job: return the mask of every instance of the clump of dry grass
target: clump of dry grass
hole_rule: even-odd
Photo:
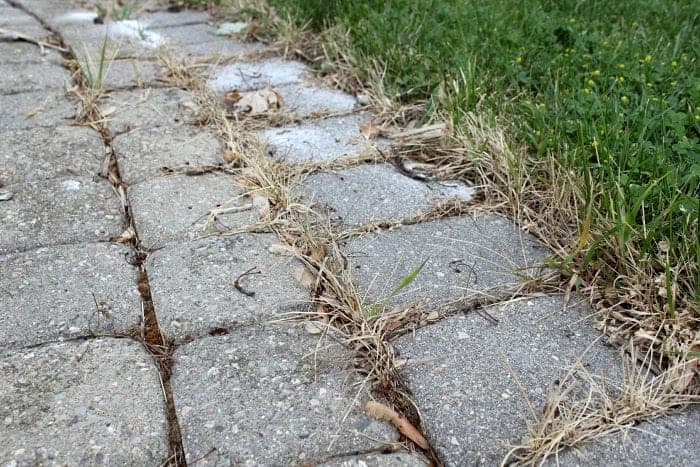
[[[624,353],[621,381],[617,379],[611,380],[592,375],[579,360],[569,370],[565,376],[558,384],[554,393],[550,394],[541,416],[536,416],[530,425],[526,443],[512,448],[502,464],[540,464],[553,455],[559,463],[559,454],[569,447],[578,446],[602,437],[634,428],[638,423],[681,410],[689,404],[700,403],[700,395],[684,392],[679,393],[678,388],[686,384],[687,372],[685,365],[669,367],[657,374],[652,373],[647,363],[651,353],[647,353],[647,360],[640,365],[636,357],[636,352],[633,348],[631,354]]]

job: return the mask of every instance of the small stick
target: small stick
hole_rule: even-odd
[[[261,271],[256,271],[257,267],[254,266],[248,270],[242,273],[235,279],[234,283],[234,287],[240,292],[249,297],[255,297],[255,291],[248,291],[243,288],[240,283],[240,280],[244,277],[251,275],[257,274],[261,274]]]
[[[13,40],[18,41],[24,41],[32,43],[38,46],[42,49],[42,54],[44,47],[55,49],[61,52],[67,52],[67,49],[61,48],[63,47],[53,45],[47,42],[41,41],[19,32],[6,29],[0,28],[0,36],[4,36]]]

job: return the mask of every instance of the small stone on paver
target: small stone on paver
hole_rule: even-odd
[[[138,326],[141,318],[141,301],[136,286],[137,277],[136,269],[126,261],[130,252],[128,247],[103,243],[85,243],[85,244],[53,246],[0,257],[0,268],[3,272],[3,278],[0,282],[0,348],[32,345],[65,338],[123,331],[128,328]]]
[[[377,453],[336,458],[316,465],[318,467],[427,467],[429,464],[425,459],[416,455],[405,452],[396,452],[398,453],[382,454]]]
[[[31,349],[0,354],[0,435],[0,458],[5,466],[24,465],[162,465],[168,456],[167,421],[158,371],[147,353],[135,342],[124,339],[96,339],[82,342],[57,343]]]
[[[360,126],[371,118],[365,114],[353,114],[278,128],[272,128],[259,132],[260,140],[266,143],[266,153],[275,159],[290,163],[311,162],[326,162],[356,156],[363,152],[382,145],[383,140],[369,141],[360,134]]]
[[[239,206],[250,202],[242,196],[242,191],[235,183],[231,176],[219,174],[206,174],[194,177],[181,175],[154,178],[129,187],[128,194],[133,217],[140,239],[147,248],[158,247],[170,242],[186,241],[206,233],[203,227],[211,210],[221,207],[225,208]],[[215,229],[222,224],[229,228],[243,227],[253,222],[258,215],[252,209],[217,216],[219,222],[210,228]]]
[[[307,334],[301,328],[288,325],[271,325],[237,330],[225,336],[206,338],[178,347],[173,356],[175,363],[171,380],[188,463],[198,459],[197,465],[295,465],[323,460],[331,453],[360,451],[379,448],[396,440],[397,436],[392,426],[366,418],[359,406],[365,397],[357,384],[362,380],[347,369],[353,355],[332,341]]]
[[[193,96],[187,92],[177,89],[141,89],[135,90],[111,93],[100,101],[99,107],[107,121],[107,125],[112,133],[119,133],[143,127],[147,128],[187,124],[195,118],[195,105]]]
[[[566,450],[558,455],[558,465],[607,466],[618,465],[638,465],[659,467],[676,466],[692,466],[698,464],[698,446],[700,446],[700,409],[696,406],[691,406],[679,414],[665,416],[641,423],[622,432],[613,434]],[[552,456],[545,465],[552,466],[557,465],[556,459]]]
[[[305,180],[298,190],[304,193],[305,204],[318,204],[321,211],[329,211],[331,219],[337,219],[346,227],[376,221],[400,220],[417,216],[439,202],[452,198],[468,201],[465,195],[470,192],[470,188],[463,184],[452,187],[435,182],[423,182],[406,177],[387,164],[377,164],[356,167],[331,173],[319,173],[312,175]]]
[[[65,97],[62,93],[31,92],[8,95],[0,95],[0,109],[4,109],[0,114],[0,131],[38,127],[42,126],[51,127],[62,125],[68,125],[74,122],[74,118],[76,114],[77,103]]]
[[[70,73],[63,67],[54,64],[48,63],[34,63],[8,64],[0,66],[0,93],[5,94],[11,94],[38,91],[53,91],[57,89],[63,91],[67,86],[70,81]]]
[[[236,236],[215,237],[171,246],[155,251],[146,262],[154,305],[158,313],[160,326],[168,336],[181,340],[191,336],[201,336],[216,329],[236,327],[279,317],[283,313],[307,310],[310,292],[299,284],[297,277],[302,267],[301,263],[289,256],[285,257],[271,252],[270,248],[279,242],[276,236],[269,234],[241,234]],[[233,285],[239,275],[254,269],[257,273],[242,277],[239,282],[242,292]]]
[[[210,84],[216,92],[223,93],[234,90],[239,91],[245,91],[263,88],[270,86],[275,87],[300,83],[304,77],[310,70],[304,65],[298,62],[279,59],[271,59],[266,61],[237,63],[220,67],[214,69]]]
[[[293,113],[298,116],[303,117],[316,113],[339,112],[345,112],[353,110],[357,104],[356,99],[352,96],[341,91],[325,88],[303,85],[293,85],[274,89],[283,97],[284,105],[281,110],[285,112]]]
[[[160,64],[150,61],[127,59],[109,61],[105,66],[105,72],[102,81],[103,88],[106,90],[111,90],[123,88],[131,88],[133,87],[144,88],[158,84],[156,78],[161,72]]]
[[[0,65],[15,64],[38,63],[45,63],[60,66],[63,60],[60,54],[56,50],[45,48],[43,54],[39,46],[30,43],[22,42],[0,42]]]
[[[84,127],[58,126],[53,128],[37,128],[30,130],[19,130],[0,132],[0,140],[4,141],[0,149],[0,182],[8,184],[27,182],[37,182],[54,178],[96,175],[100,170],[101,162],[105,156],[105,147],[102,139],[97,131]]]
[[[141,128],[116,137],[112,143],[112,147],[118,160],[122,179],[130,185],[158,175],[165,166],[170,169],[219,165],[223,163],[222,154],[222,147],[216,135],[206,129],[182,127],[165,127],[155,128]]]
[[[527,429],[526,420],[533,419],[520,387],[537,413],[541,413],[549,391],[555,388],[555,379],[565,376],[567,367],[580,358],[591,372],[620,382],[621,362],[616,351],[599,341],[588,348],[600,335],[593,327],[588,317],[591,313],[587,305],[563,310],[564,302],[560,296],[514,301],[504,305],[488,307],[485,311],[499,322],[495,325],[476,312],[450,317],[406,335],[393,343],[406,364],[403,370],[413,395],[412,399],[420,413],[430,441],[447,466],[487,464],[497,466],[510,449],[503,443],[519,444]]]
[[[83,177],[73,177],[37,182],[9,185],[2,188],[15,194],[12,199],[0,203],[0,223],[4,226],[0,231],[0,254],[20,251],[43,246],[83,242],[97,242],[106,241],[119,235],[124,230],[118,197],[114,192],[113,188],[106,180]]]
[[[388,303],[406,305],[420,303],[436,307],[446,306],[452,308],[458,307],[461,299],[485,294],[492,295],[520,284],[527,273],[536,274],[538,270],[531,270],[541,263],[545,255],[532,236],[520,230],[510,221],[494,215],[484,215],[477,217],[454,217],[401,227],[390,231],[367,234],[351,239],[343,249],[349,260],[359,292],[369,304],[383,300],[405,278],[425,261],[425,265],[415,279]]]

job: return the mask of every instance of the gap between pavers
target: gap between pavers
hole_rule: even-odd
[[[216,333],[223,329],[236,328],[250,324],[284,317],[284,313],[303,312],[308,309],[309,291],[300,285],[298,278],[303,267],[295,258],[274,252],[281,249],[277,236],[270,234],[241,234],[236,236],[213,237],[191,242],[171,245],[156,251],[149,256],[146,262],[154,305],[159,317],[160,328],[169,336],[181,341]],[[239,290],[235,285],[237,279],[246,272],[256,272],[238,279]]]
[[[87,243],[42,248],[22,253],[0,256],[0,268],[3,272],[0,284],[0,348],[34,345],[44,342],[89,335],[120,332],[139,325],[141,318],[140,297],[136,287],[136,269],[127,262],[130,251],[128,247],[101,243]]]
[[[4,226],[0,233],[0,255],[50,245],[84,242],[102,242],[118,236],[124,229],[118,198],[113,192],[113,188],[106,180],[83,177],[72,177],[36,182],[7,185],[2,190],[12,192],[12,199],[0,203],[0,221]]]
[[[466,216],[440,219],[419,224],[404,226],[388,231],[366,234],[350,239],[342,249],[348,258],[350,268],[360,295],[367,304],[380,302],[390,295],[391,291],[425,261],[425,265],[415,279],[386,304],[390,305],[407,305],[420,304],[439,310],[445,307],[452,309],[459,308],[462,299],[479,295],[494,296],[522,283],[525,276],[537,273],[534,267],[542,262],[546,254],[532,236],[522,231],[506,219],[493,215],[481,215],[477,217]]]
[[[258,212],[254,208],[217,216],[217,220],[208,230],[204,230],[210,211],[217,208],[226,208],[250,204],[249,200],[243,196],[243,192],[234,182],[230,175],[212,173],[198,176],[179,175],[153,178],[128,187],[128,195],[132,216],[140,239],[144,246],[149,249],[160,248],[168,243],[190,240],[208,233],[243,227],[253,223],[258,218]]]
[[[40,127],[29,130],[16,130],[0,132],[0,139],[4,142],[0,147],[0,182],[10,184],[29,182],[41,182],[49,179],[93,176],[99,173],[105,154],[105,148],[101,137],[93,129],[70,126],[57,126],[53,128]]]
[[[134,184],[163,174],[161,169],[166,167],[170,169],[219,165],[223,164],[223,148],[215,133],[205,128],[164,126],[155,128],[140,128],[116,137],[111,145],[118,161],[122,180],[129,184]]]
[[[112,134],[122,133],[138,128],[150,128],[166,126],[184,125],[194,120],[196,116],[196,106],[191,95],[187,92],[177,89],[148,88],[143,89],[115,92],[110,93],[103,97],[98,106],[101,113],[105,118],[107,127]]]
[[[189,463],[199,458],[198,465],[296,464],[323,460],[332,454],[374,449],[397,440],[397,434],[390,425],[369,419],[361,412],[360,405],[367,398],[365,390],[357,397],[359,379],[354,371],[346,368],[351,359],[350,352],[328,338],[305,334],[302,328],[288,324],[279,325],[255,326],[233,331],[228,335],[201,339],[189,344],[178,347],[174,354],[172,385],[182,432],[185,452]]]
[[[64,96],[63,93],[30,92],[10,95],[0,95],[0,108],[4,110],[0,114],[0,131],[5,131],[19,129],[27,129],[39,127],[52,127],[73,124],[76,113],[77,102]]]
[[[168,456],[167,422],[158,371],[152,361],[139,344],[125,339],[95,339],[81,342],[54,343],[37,348],[0,353],[0,434],[0,459],[5,466],[20,465],[161,465]]]
[[[346,228],[375,221],[397,221],[414,217],[428,210],[440,202],[451,198],[462,201],[470,201],[475,190],[460,182],[423,182],[404,176],[389,164],[377,164],[360,166],[333,172],[322,172],[314,174],[305,179],[295,190],[302,194],[306,205],[315,205],[320,212],[328,212],[330,218]]]
[[[363,137],[360,132],[361,125],[372,118],[367,113],[360,113],[324,119],[276,128],[271,128],[258,132],[259,137],[266,145],[265,151],[267,155],[275,159],[292,164],[308,162],[328,162],[356,156],[363,152],[371,151],[377,147],[386,147],[386,141],[382,139],[370,141]]]

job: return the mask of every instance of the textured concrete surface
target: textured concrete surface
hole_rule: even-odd
[[[207,23],[210,19],[210,15],[204,11],[200,11],[184,9],[178,12],[173,12],[165,10],[148,12],[140,12],[138,15],[139,20],[146,24],[149,28],[154,29],[169,27],[192,25],[190,24]]]
[[[183,434],[183,442],[188,461],[200,458],[215,448],[214,452],[201,459],[198,465],[261,465],[282,463],[288,465],[322,461],[331,453],[359,451],[379,447],[396,439],[393,429],[382,423],[368,419],[357,406],[365,398],[363,393],[356,401],[358,378],[345,368],[350,355],[331,341],[319,340],[318,336],[305,335],[301,329],[287,325],[245,328],[220,337],[206,338],[178,348],[174,355],[176,360],[172,383]]]
[[[351,226],[376,221],[400,220],[414,217],[426,211],[439,202],[452,198],[467,201],[472,190],[462,184],[454,187],[442,185],[436,182],[426,183],[406,177],[390,165],[380,164],[356,167],[329,173],[317,173],[307,178],[299,190],[305,194],[304,199],[307,204],[317,205],[318,210],[327,212],[331,218],[347,226]]]
[[[424,458],[404,452],[396,452],[398,453],[384,454],[377,453],[361,455],[333,457],[317,466],[321,467],[415,467],[423,467],[429,465]]]
[[[43,38],[49,34],[41,25],[41,24],[32,17],[21,10],[11,7],[3,2],[0,6],[0,29],[8,30],[39,39]]]
[[[39,46],[25,42],[0,42],[0,65],[34,63],[44,63],[56,65],[61,65],[62,58],[59,52],[53,49],[45,48],[43,53]]]
[[[282,313],[307,310],[310,292],[300,284],[297,277],[302,266],[297,260],[270,252],[271,247],[279,242],[276,236],[267,234],[243,234],[234,236],[208,238],[203,240],[169,246],[153,253],[146,262],[154,304],[159,313],[161,327],[169,335],[183,340],[190,336],[200,337],[218,329],[226,329],[279,317]],[[235,282],[240,275],[251,270],[258,273],[241,278],[239,284],[244,292],[236,289]]]
[[[42,126],[51,127],[73,123],[78,103],[60,93],[33,92],[8,95],[0,95],[0,106],[3,110],[0,114],[0,131],[19,129],[33,128]]]
[[[79,245],[65,245],[42,248],[21,253],[0,256],[0,267],[3,272],[3,279],[0,283],[0,348],[30,345],[71,337],[118,332],[138,325],[141,319],[141,302],[136,286],[136,269],[127,262],[130,252],[127,247],[107,244],[84,243]]]
[[[324,88],[306,85],[291,85],[274,89],[282,96],[284,103],[283,111],[290,112],[302,117],[317,113],[347,112],[353,110],[357,105],[356,99],[352,96],[343,92],[331,89]]]
[[[54,88],[61,90],[65,90],[70,82],[70,74],[63,68],[49,62],[44,63],[26,64],[8,64],[0,66],[0,93],[17,93],[35,91],[40,91]]]
[[[112,147],[118,159],[122,179],[130,185],[140,181],[157,176],[166,167],[171,169],[223,164],[222,155],[223,151],[222,146],[215,134],[209,130],[184,127],[166,127],[155,128],[141,128],[116,137],[112,143]]]
[[[0,446],[0,461],[4,466],[29,465],[160,465],[167,457],[166,420],[158,373],[150,358],[137,343],[128,340],[98,339],[81,342],[58,343],[11,353],[0,352],[0,429],[3,442]]]
[[[493,294],[521,283],[524,274],[544,259],[544,251],[537,247],[534,239],[518,229],[510,222],[494,215],[486,215],[476,218],[451,218],[406,226],[376,234],[367,234],[350,240],[345,247],[360,293],[368,304],[383,300],[412,271],[426,261],[425,265],[414,281],[391,300],[389,304],[403,304],[421,303],[436,306],[459,307],[460,299],[479,293]]]
[[[124,229],[119,203],[111,185],[104,180],[84,177],[72,177],[39,182],[8,185],[2,189],[13,193],[12,200],[0,202],[0,221],[3,225],[0,235],[0,254],[49,245],[83,242],[94,242],[105,241],[120,234]]]
[[[129,59],[123,59],[121,60],[114,60],[107,63],[102,81],[104,90],[111,90],[127,88],[145,88],[160,85],[157,79],[161,74],[161,67],[158,63],[150,61]]]
[[[325,162],[354,156],[364,151],[370,151],[377,144],[382,145],[381,141],[368,141],[360,134],[360,126],[370,118],[365,114],[354,114],[345,116],[278,128],[271,128],[260,132],[260,139],[267,143],[266,151],[271,157],[288,163],[311,162]]]
[[[554,380],[565,375],[564,368],[574,363],[580,356],[590,372],[607,377],[619,376],[621,369],[617,353],[599,342],[583,353],[599,335],[586,317],[590,312],[587,306],[563,311],[563,301],[557,297],[517,301],[487,309],[488,314],[499,321],[495,326],[475,312],[449,318],[405,336],[394,343],[406,365],[404,370],[413,394],[413,399],[422,415],[430,439],[447,465],[498,465],[508,451],[507,443],[519,443],[527,428],[526,421],[532,419],[525,396],[539,414],[550,391],[554,389]]]
[[[119,133],[138,128],[149,128],[185,124],[191,121],[195,117],[193,97],[187,92],[177,89],[140,89],[128,91],[111,93],[100,101],[99,108],[107,120],[107,125],[111,132]]]
[[[581,446],[577,449],[570,449],[559,455],[559,465],[641,465],[653,467],[680,466],[698,466],[698,447],[700,443],[700,408],[695,406],[682,413],[660,418],[642,423],[626,431]],[[556,464],[556,459],[551,459],[545,464],[551,466]]]
[[[213,89],[221,94],[232,90],[241,91],[264,88],[268,86],[276,87],[286,85],[300,83],[309,70],[302,63],[277,59],[272,59],[258,62],[244,62],[223,66],[214,70],[210,83]]]
[[[150,248],[162,246],[168,242],[190,240],[205,233],[204,227],[209,213],[215,208],[240,206],[249,202],[241,197],[242,192],[234,183],[230,176],[217,174],[208,174],[203,176],[191,177],[182,175],[178,176],[159,177],[131,186],[128,192],[133,217],[141,240],[146,247]],[[240,212],[218,216],[218,222],[230,228],[242,227],[255,221],[256,215],[251,209]],[[216,224],[210,227],[215,231],[221,224]]]
[[[213,35],[217,28],[204,24],[193,24],[175,28],[165,28],[152,30],[164,37],[169,47],[180,56],[190,58],[209,58],[213,55],[220,59],[229,59],[238,57],[261,50],[263,46],[259,43],[246,43],[239,40]]]
[[[37,182],[53,178],[90,177],[99,173],[101,161],[105,156],[105,148],[102,139],[95,131],[86,128],[67,126],[59,126],[52,128],[37,128],[29,130],[14,130],[0,133],[0,139],[4,142],[0,146],[0,181],[8,184],[26,182]]]

